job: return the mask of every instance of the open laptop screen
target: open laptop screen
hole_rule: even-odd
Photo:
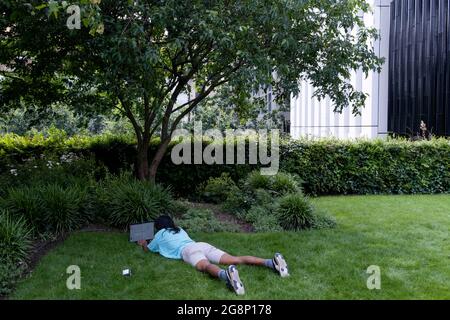
[[[141,240],[152,240],[154,237],[154,222],[149,222],[147,223],[130,225],[130,242],[135,242]]]

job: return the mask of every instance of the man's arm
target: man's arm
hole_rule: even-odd
[[[148,246],[148,244],[146,240],[141,240],[137,241],[138,245],[140,245],[143,249],[145,252],[149,252],[149,250],[147,246]]]

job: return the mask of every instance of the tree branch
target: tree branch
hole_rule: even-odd
[[[126,116],[128,117],[132,124],[136,134],[139,143],[142,143],[143,134],[141,126],[139,124],[133,114],[130,107],[125,101],[121,93],[120,95],[120,92],[117,96],[122,106]]]
[[[218,82],[214,85],[212,85],[207,89],[200,94],[194,99],[189,102],[191,103],[188,108],[181,113],[174,121],[171,127],[170,133],[169,137],[173,133],[181,119],[185,116],[191,111],[195,108],[195,106],[208,96],[215,88],[229,81],[230,79],[231,78],[227,78],[220,81]]]
[[[227,72],[226,73],[222,70],[219,71],[214,74],[209,76],[204,85],[203,85],[199,95],[200,96],[202,92],[204,92],[208,83],[209,83],[215,79],[217,79],[217,83],[213,83],[209,86],[217,87],[217,86],[226,82],[230,80],[228,78],[226,81],[218,80],[221,79],[226,78],[228,77],[238,70],[243,64],[242,62],[238,62],[236,66],[232,68]],[[186,106],[192,103],[192,102],[196,100],[194,99],[183,104],[174,109],[173,112],[176,112],[182,109]]]

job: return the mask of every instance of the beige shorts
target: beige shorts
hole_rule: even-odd
[[[207,260],[212,263],[217,264],[220,262],[220,258],[225,254],[225,252],[207,243],[201,242],[197,242],[190,244],[185,247],[182,252],[182,259],[186,262],[190,264],[195,267],[200,260]]]

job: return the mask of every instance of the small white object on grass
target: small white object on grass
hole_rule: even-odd
[[[131,269],[125,269],[123,270],[122,271],[122,275],[125,276],[130,276],[131,274]]]

